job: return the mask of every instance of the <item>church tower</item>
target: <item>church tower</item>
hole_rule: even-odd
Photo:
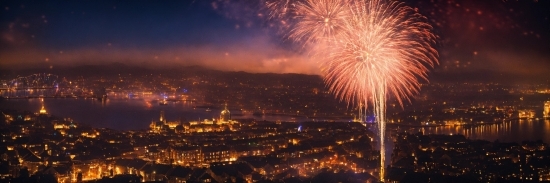
[[[229,121],[231,120],[231,116],[230,112],[227,108],[227,104],[225,104],[225,109],[221,111],[220,117],[220,121]]]
[[[160,117],[159,122],[166,123],[165,115],[164,110],[161,110],[160,113]]]

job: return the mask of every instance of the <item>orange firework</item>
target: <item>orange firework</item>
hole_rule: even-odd
[[[291,12],[292,2],[292,0],[267,0],[265,3],[267,9],[270,10],[269,14],[269,18],[274,19],[280,19],[285,17],[288,16],[288,13]]]
[[[306,44],[316,44],[321,42],[331,41],[341,32],[348,14],[346,6],[349,2],[349,0],[303,0],[295,3],[294,11],[295,15],[293,19],[295,23],[290,32],[290,38],[296,41]]]
[[[410,95],[417,94],[420,88],[419,79],[427,80],[427,71],[437,63],[438,52],[433,48],[436,38],[432,31],[432,27],[426,22],[424,17],[416,12],[411,8],[395,1],[373,0],[370,1],[357,1],[349,4],[349,17],[344,24],[345,33],[340,34],[335,41],[331,41],[326,50],[316,50],[317,54],[325,53],[321,63],[322,70],[325,75],[325,80],[331,91],[342,100],[352,103],[372,104],[379,130],[381,158],[380,179],[384,178],[385,150],[384,140],[385,132],[385,105],[388,96],[394,96],[402,106],[404,100],[409,100]]]
[[[437,63],[437,52],[433,47],[436,37],[432,32],[432,27],[426,22],[424,17],[416,12],[411,8],[395,1],[373,0],[353,2],[349,4],[349,16],[343,24],[345,32],[340,34],[334,41],[330,41],[325,50],[312,50],[321,57],[321,68],[325,76],[325,80],[331,91],[342,100],[351,103],[355,102],[372,103],[374,99],[371,99],[376,92],[377,88],[385,88],[385,93],[395,96],[402,106],[404,99],[408,100],[411,95],[418,93],[420,86],[419,79],[427,80],[427,71]]]
[[[427,23],[426,18],[418,13],[412,8],[396,1],[386,0],[305,0],[295,3],[294,10],[294,25],[289,32],[289,37],[298,42],[302,42],[307,45],[312,57],[319,62],[328,88],[340,99],[354,105],[371,104],[375,115],[379,130],[381,157],[380,179],[383,180],[385,159],[384,139],[385,133],[385,114],[387,97],[394,96],[402,106],[404,100],[409,101],[411,95],[417,94],[420,88],[420,80],[427,80],[427,72],[438,63],[438,53],[433,47],[437,38],[432,32],[432,27]]]

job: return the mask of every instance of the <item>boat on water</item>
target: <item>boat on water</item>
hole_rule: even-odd
[[[210,108],[207,108],[205,111],[209,112],[212,111]]]
[[[166,99],[159,101],[159,105],[167,105],[168,103],[166,100]]]

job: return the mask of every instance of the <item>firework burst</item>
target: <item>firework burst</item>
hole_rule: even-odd
[[[326,41],[331,41],[335,39],[340,32],[341,32],[348,14],[346,6],[349,2],[349,0],[305,0],[303,1],[299,1],[295,3],[294,12],[295,16],[293,18],[294,25],[290,32],[289,36],[292,40],[306,44],[316,44],[322,41],[326,44]]]
[[[410,101],[410,96],[417,94],[420,88],[420,80],[427,80],[427,71],[438,63],[438,53],[433,47],[435,43],[436,37],[432,32],[432,28],[427,22],[426,18],[418,13],[414,9],[396,1],[384,0],[305,0],[296,3],[292,10],[294,15],[294,25],[289,32],[291,40],[309,45],[310,56],[319,62],[321,70],[324,75],[325,82],[330,90],[336,97],[350,105],[357,105],[364,110],[361,106],[370,104],[375,114],[379,130],[381,158],[380,179],[384,180],[385,148],[384,144],[386,103],[388,97],[395,97],[402,107],[404,101]]]
[[[341,34],[327,46],[328,50],[315,50],[318,55],[325,53],[321,63],[321,68],[330,91],[342,100],[352,104],[361,103],[372,105],[378,126],[381,157],[380,179],[383,180],[385,173],[385,123],[386,101],[389,96],[394,96],[402,106],[404,99],[408,101],[410,96],[418,93],[420,86],[420,79],[427,80],[427,71],[437,63],[437,52],[433,47],[436,37],[431,31],[432,27],[426,23],[425,18],[409,7],[395,1],[371,0],[369,1],[356,1],[349,4],[349,14],[343,24],[345,32]]]
[[[291,11],[291,9],[293,6],[293,1],[291,0],[268,0],[265,2],[265,6],[269,11],[269,18],[272,19],[283,19],[287,17]]]
[[[418,93],[420,84],[418,79],[427,80],[427,71],[437,63],[437,52],[433,47],[436,37],[431,31],[432,27],[425,22],[425,18],[409,7],[395,1],[389,2],[377,0],[352,2],[349,8],[349,16],[343,24],[345,32],[340,34],[334,41],[330,41],[326,50],[314,50],[315,55],[319,55],[322,70],[325,75],[325,80],[331,91],[342,100],[351,103],[355,102],[372,103],[371,99],[375,92],[376,88],[385,88],[389,95],[394,96],[402,106],[404,100],[408,100],[411,95]]]

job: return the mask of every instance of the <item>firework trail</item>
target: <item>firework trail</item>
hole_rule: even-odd
[[[303,1],[299,1],[295,3],[295,9],[294,24],[289,36],[293,40],[307,44],[326,44],[330,41],[334,41],[343,28],[344,27],[344,23],[347,17],[347,11],[345,7],[349,0],[305,0]]]
[[[293,1],[291,0],[268,0],[265,2],[265,6],[269,11],[269,18],[272,19],[282,19],[288,16],[289,14],[287,13],[291,12],[291,9],[293,5]]]
[[[404,100],[409,101],[410,96],[418,93],[420,86],[419,79],[427,80],[427,71],[437,63],[437,52],[433,47],[436,37],[431,32],[432,27],[426,23],[425,18],[412,9],[396,1],[371,0],[369,1],[357,1],[349,3],[348,17],[344,23],[344,29],[335,40],[330,42],[327,50],[314,50],[318,56],[324,53],[326,59],[321,60],[321,68],[330,91],[342,100],[353,104],[358,103],[371,104],[378,124],[381,157],[380,178],[382,181],[385,174],[385,125],[386,101],[388,96],[394,96],[402,106]]]
[[[420,80],[427,80],[427,71],[438,63],[438,53],[433,47],[435,43],[436,37],[432,32],[432,27],[427,23],[427,19],[418,13],[414,9],[396,1],[384,0],[303,0],[293,2],[291,8],[283,10],[285,14],[293,14],[293,24],[288,37],[295,41],[306,45],[311,57],[319,62],[325,82],[329,89],[339,99],[353,105],[371,104],[375,115],[379,130],[381,158],[380,179],[383,180],[385,167],[385,123],[386,103],[387,97],[394,96],[402,107],[404,101],[410,101],[410,96],[418,93],[420,88]],[[281,13],[279,8],[273,11]]]

